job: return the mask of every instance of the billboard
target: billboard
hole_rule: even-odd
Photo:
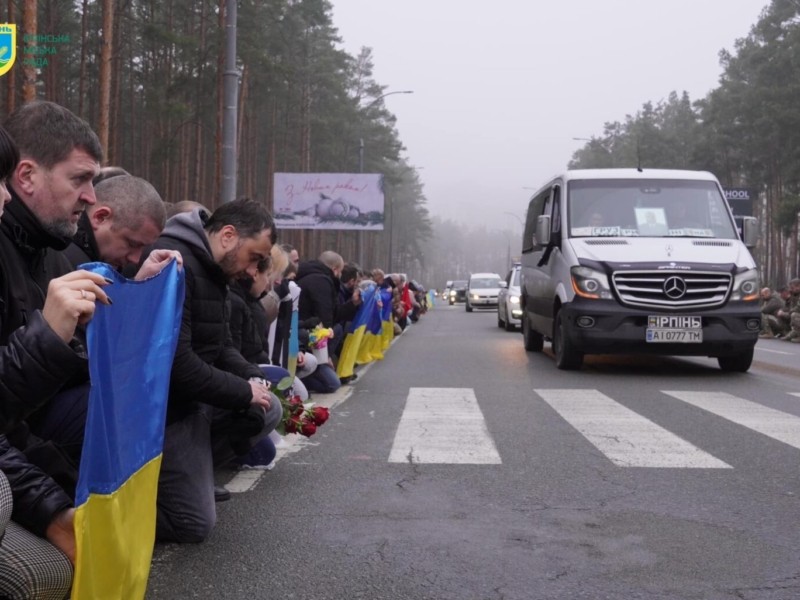
[[[752,216],[754,201],[758,196],[757,190],[750,188],[724,188],[726,198],[733,214],[737,216]]]
[[[384,207],[383,174],[347,173],[276,173],[274,177],[274,195],[273,202],[275,223],[278,229],[337,229],[379,231],[384,230]]]

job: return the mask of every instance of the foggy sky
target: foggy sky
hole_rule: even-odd
[[[719,50],[734,50],[735,39],[746,36],[769,0],[531,0],[333,0],[333,24],[339,31],[343,49],[355,57],[363,45],[373,49],[374,78],[389,91],[414,90],[412,95],[393,95],[383,99],[388,109],[397,116],[397,128],[409,162],[419,168],[431,214],[472,225],[485,224],[490,228],[520,230],[518,219],[506,212],[522,217],[532,190],[563,169],[582,142],[571,138],[601,136],[606,121],[621,121],[640,110],[644,102],[665,100],[671,91],[687,91],[694,102],[719,85]]]

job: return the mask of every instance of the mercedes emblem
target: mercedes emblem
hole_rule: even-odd
[[[678,276],[671,276],[664,281],[663,290],[667,297],[673,300],[677,300],[683,297],[686,293],[687,289],[687,285],[684,279]]]

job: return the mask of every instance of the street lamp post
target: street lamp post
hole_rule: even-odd
[[[363,230],[358,230],[356,239],[357,245],[357,253],[359,264],[364,269],[364,255]],[[398,94],[412,94],[414,90],[400,90],[385,93],[375,99],[364,107],[363,110],[366,111],[387,96]],[[364,173],[364,139],[362,134],[359,138],[359,146],[358,165],[359,173]]]
[[[223,76],[223,119],[222,128],[223,138],[222,145],[220,194],[222,202],[230,202],[235,200],[237,179],[237,148],[238,144],[236,126],[237,120],[238,90],[240,75],[237,65],[237,0],[226,0],[225,4],[226,18],[225,57],[225,68]]]
[[[375,99],[363,108],[365,112],[367,110],[379,102],[379,101],[388,96],[398,94],[414,94],[413,90],[401,90],[399,91],[394,91],[385,93]],[[363,174],[364,166],[364,140],[362,135],[359,139],[359,172]]]
[[[508,211],[504,211],[504,214],[514,217],[519,223],[524,233],[525,228],[525,224],[522,218],[516,214],[512,212]],[[510,245],[511,247],[510,239],[508,239],[508,253],[507,260],[509,267],[511,264],[511,250]]]

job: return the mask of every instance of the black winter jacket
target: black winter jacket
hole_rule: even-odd
[[[358,308],[350,301],[341,305],[339,301],[339,283],[332,270],[320,261],[316,260],[301,262],[295,281],[301,288],[299,304],[299,318],[301,322],[313,317],[318,317],[325,328],[331,328],[337,323],[343,324],[353,319]]]
[[[253,396],[248,378],[264,376],[257,366],[246,361],[233,345],[228,322],[229,316],[226,300],[228,289],[226,276],[220,266],[214,261],[199,212],[195,211],[188,213],[180,213],[169,219],[163,232],[154,247],[178,250],[182,255],[185,274],[185,294],[181,328],[171,374],[167,423],[171,423],[184,417],[194,411],[198,402],[226,409],[247,409]]]
[[[270,362],[265,343],[266,337],[267,316],[259,301],[250,294],[239,282],[235,281],[229,285],[230,315],[230,327],[233,344],[247,361],[256,364],[269,364]]]
[[[41,314],[49,281],[71,271],[72,267],[60,252],[68,245],[69,239],[54,236],[45,231],[36,217],[10,189],[12,200],[6,205],[0,226],[0,433],[5,433],[15,427],[17,438],[24,441],[28,431],[19,421],[48,400],[71,380],[86,381],[88,369],[83,342],[77,339],[66,345],[46,323]],[[72,504],[70,498],[54,480],[35,466],[3,436],[0,440],[0,468],[8,478],[14,498],[14,520],[41,536],[54,516]]]

